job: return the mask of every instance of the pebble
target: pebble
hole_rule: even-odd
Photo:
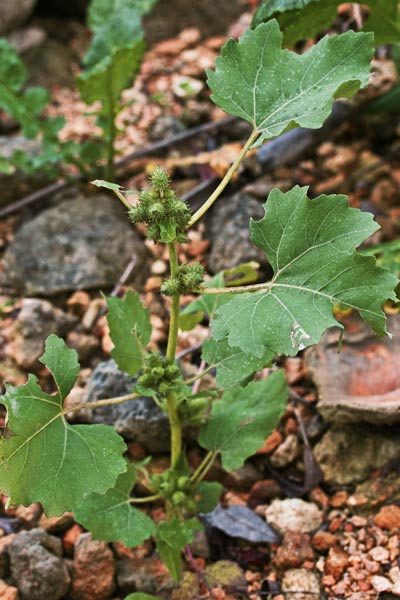
[[[294,461],[299,456],[300,452],[300,443],[297,435],[293,433],[289,433],[281,445],[276,449],[270,458],[271,465],[275,468],[281,468],[285,467]]]
[[[334,546],[329,549],[328,556],[325,565],[325,570],[326,574],[330,574],[334,577],[336,581],[339,580],[347,566],[348,566],[349,558],[348,554],[342,549],[338,546]]]
[[[335,545],[337,541],[337,537],[333,534],[327,531],[320,530],[316,532],[312,539],[312,543],[315,549],[319,551],[325,551]]]
[[[322,513],[316,505],[297,498],[292,499],[278,500],[274,500],[265,512],[265,518],[269,524],[277,529],[284,535],[288,530],[300,532],[310,532],[318,528],[322,523]]]
[[[390,590],[394,587],[390,580],[385,577],[376,575],[375,575],[371,578],[371,582],[373,587],[375,591],[379,593],[387,591],[392,591]]]
[[[4,581],[0,580],[0,596],[1,600],[17,600],[19,599],[19,595],[18,590],[17,588],[6,584]]]
[[[374,520],[375,525],[381,528],[391,530],[399,528],[400,530],[400,507],[396,505],[388,505],[381,508],[381,509],[375,517]]]
[[[310,537],[308,534],[299,532],[287,531],[283,539],[281,546],[278,548],[274,562],[279,570],[286,570],[292,568],[297,568],[303,565],[307,561],[313,561],[315,557],[313,549],[310,541]]]
[[[390,555],[389,551],[385,548],[381,546],[377,546],[373,548],[372,548],[369,553],[371,557],[374,561],[381,562],[387,562],[389,559]]]
[[[90,533],[85,533],[80,535],[75,545],[74,557],[72,570],[73,578],[73,594],[74,600],[109,600],[115,588],[114,577],[115,579],[115,567],[113,555],[107,544],[100,541],[93,541]]]
[[[284,596],[285,600],[320,600],[321,595],[320,582],[317,574],[307,569],[290,569],[284,575],[282,583],[282,591],[286,593]]]

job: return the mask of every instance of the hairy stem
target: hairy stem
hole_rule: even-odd
[[[178,413],[177,398],[175,392],[170,392],[167,397],[167,409],[169,418],[171,433],[171,465],[172,469],[176,464],[182,451],[182,424]],[[180,294],[175,294],[172,298],[168,339],[166,355],[166,359],[168,363],[173,364],[175,360],[178,336],[179,322]],[[176,245],[173,241],[168,244],[170,267],[170,274],[172,278],[177,275],[179,267]]]
[[[202,217],[218,198],[230,181],[233,175],[249,149],[255,141],[259,135],[259,130],[253,130],[238,156],[220,183],[212,194],[207,200],[194,214],[189,222],[188,227],[190,227]]]
[[[90,402],[70,407],[64,409],[62,414],[67,414],[81,410],[81,409],[90,408],[90,409],[105,406],[119,404],[134,399],[141,397],[141,394],[136,393],[132,393],[123,396],[112,398],[100,400],[94,402]]]

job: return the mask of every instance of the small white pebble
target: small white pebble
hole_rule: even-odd
[[[390,580],[385,577],[374,575],[371,579],[371,583],[375,591],[379,593],[387,591],[391,591],[393,587],[393,585]]]
[[[385,548],[381,546],[377,546],[377,547],[372,548],[369,553],[373,560],[379,562],[387,562],[389,559],[389,551]]]

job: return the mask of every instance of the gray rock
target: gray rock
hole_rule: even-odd
[[[147,594],[154,594],[156,591],[156,580],[155,576],[144,571],[138,570],[138,561],[135,559],[127,557],[117,561],[117,577],[118,589],[124,596],[133,592],[141,592]]]
[[[38,0],[0,0],[0,35],[3,35],[25,22],[31,15]]]
[[[92,410],[91,421],[95,423],[101,423],[114,426],[117,432],[127,440],[135,441],[142,445],[151,453],[167,451],[169,447],[169,429],[167,416],[154,403],[151,398],[144,397],[119,404],[99,407]],[[114,360],[109,360],[99,364],[93,372],[86,389],[85,402],[89,403],[102,399],[121,396],[128,394],[132,391],[135,380],[119,370]]]
[[[239,192],[233,196],[220,199],[213,207],[208,218],[208,225],[211,236],[211,248],[208,263],[209,268],[212,272],[216,273],[224,269],[235,267],[242,263],[254,260],[265,266],[266,262],[265,254],[250,241],[249,222],[251,217],[257,220],[264,216],[264,212],[261,203],[251,196]]]
[[[276,528],[279,532],[283,534],[288,531],[303,532],[311,532],[318,528],[322,523],[322,513],[314,503],[309,502],[296,498],[282,500],[276,499],[271,504],[266,510],[265,514],[267,523]]]
[[[134,254],[137,258],[133,276],[137,285],[146,277],[146,264],[149,254],[138,234],[127,220],[123,210],[112,198],[104,194],[68,200],[44,211],[21,227],[16,234],[5,255],[2,283],[13,287],[19,293],[27,295],[50,295],[78,289],[104,288],[113,286]]]
[[[33,298],[26,298],[22,300],[22,307],[15,323],[14,338],[9,347],[11,354],[19,366],[27,370],[31,369],[35,369],[41,366],[37,359],[42,355],[44,349],[45,340],[52,332],[62,337],[69,331],[76,321],[76,318],[55,307],[49,302],[41,299]]]
[[[321,596],[321,587],[319,578],[317,574],[307,569],[289,569],[284,575],[282,582],[282,591],[285,592],[285,600],[320,600]]]
[[[371,426],[359,424],[333,426],[323,437],[314,449],[314,455],[322,470],[327,483],[341,485],[356,483],[365,480],[370,472],[382,468],[387,462],[400,458],[400,442],[397,430],[379,429]]]
[[[22,600],[58,600],[66,595],[70,585],[70,578],[66,567],[62,559],[62,545],[61,540],[49,535],[42,529],[35,529],[23,532],[16,535],[7,547],[10,558],[11,574],[13,582],[18,587]]]
[[[154,142],[166,139],[177,134],[182,132],[185,128],[181,121],[175,117],[171,115],[160,115],[152,124],[149,131],[149,138]]]

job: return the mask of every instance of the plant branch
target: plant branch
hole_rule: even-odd
[[[209,470],[212,466],[218,454],[218,451],[209,451],[203,460],[194,472],[191,477],[192,483],[199,483],[205,476]]]
[[[176,394],[171,391],[167,396],[167,410],[170,424],[171,434],[171,466],[173,469],[178,460],[182,450],[182,423],[179,416]],[[176,355],[177,342],[178,338],[179,320],[180,295],[176,293],[172,298],[168,339],[166,355],[167,363],[174,364]],[[168,245],[170,265],[170,272],[171,278],[176,277],[178,273],[179,267],[177,252],[175,242],[170,242]]]
[[[169,333],[167,346],[166,357],[167,362],[173,364],[175,361],[177,342],[178,337],[179,321],[180,295],[178,294],[172,296],[172,301],[170,317]],[[170,273],[172,279],[177,276],[179,267],[176,246],[174,242],[170,242],[168,245],[170,265]]]
[[[124,205],[128,210],[132,210],[132,206],[125,197],[119,190],[115,189],[112,190],[118,198]]]
[[[185,380],[182,382],[186,385],[190,385],[194,383],[210,372],[214,367],[215,369],[215,365],[212,365],[198,373],[194,376],[191,378]]]
[[[141,397],[141,394],[136,393],[132,393],[123,396],[91,402],[86,403],[77,405],[63,410],[63,415],[78,411],[82,409],[89,408],[96,408],[104,406],[113,405],[119,404],[134,399]]]
[[[129,503],[134,504],[140,504],[145,503],[152,502],[159,499],[161,495],[157,494],[156,494],[149,496],[145,497],[131,498],[129,499]]]
[[[207,200],[193,215],[188,225],[189,228],[198,221],[202,217],[218,198],[230,181],[233,175],[249,149],[253,144],[259,135],[259,130],[253,130],[237,158],[231,166],[222,180],[215,190]]]

